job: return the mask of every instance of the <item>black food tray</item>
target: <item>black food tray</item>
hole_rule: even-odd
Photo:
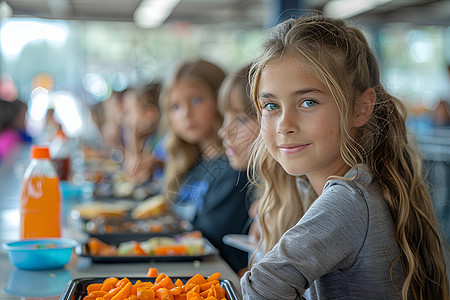
[[[98,238],[108,242],[107,239],[113,243],[119,243],[130,239],[131,238],[126,239],[125,236],[132,237],[134,239],[171,234],[177,234],[185,231],[189,231],[193,230],[193,226],[189,222],[180,219],[172,213],[166,214],[158,217],[143,219],[133,219],[129,211],[127,215],[119,217],[99,217],[91,219],[79,218],[79,225],[81,230],[90,236]],[[152,226],[158,226],[162,227],[158,231],[152,230]],[[107,227],[110,227],[109,232],[107,232]]]
[[[66,286],[64,291],[60,297],[60,300],[82,300],[87,294],[87,286],[93,283],[102,283],[107,277],[90,277],[88,278],[82,278],[74,279],[68,282]],[[227,294],[227,300],[241,300],[238,298],[236,290],[233,284],[229,280],[225,279],[219,279],[222,288],[224,288]],[[156,278],[152,277],[127,277],[133,285],[138,279],[145,283],[149,281],[154,282]],[[170,277],[174,283],[179,278],[184,284],[192,277]],[[116,277],[120,279],[122,277]]]
[[[125,242],[132,240],[139,242],[142,242],[154,237],[159,237],[174,236],[178,234],[182,234],[186,231],[181,231],[166,232],[144,233],[146,232],[138,233],[134,232],[116,233],[111,233],[107,234],[97,233],[96,234],[90,233],[88,237],[96,238],[108,244],[112,245],[119,246],[120,243]]]
[[[212,256],[218,254],[217,249],[205,238],[203,238],[204,242],[204,253],[200,255],[185,255],[163,256],[150,255],[148,256],[94,256],[89,254],[88,244],[84,244],[77,246],[75,250],[78,256],[91,258],[92,262],[99,263],[124,263],[147,262],[151,261],[162,262],[173,262],[186,261],[203,260],[204,258]]]

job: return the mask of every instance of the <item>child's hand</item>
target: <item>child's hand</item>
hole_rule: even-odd
[[[248,234],[250,238],[254,239],[255,242],[259,241],[261,236],[260,233],[260,227],[258,219],[256,213],[257,211],[258,201],[255,201],[251,206],[249,210],[249,215],[253,220],[252,224],[250,225],[249,232]]]
[[[126,173],[131,181],[138,184],[142,183],[151,178],[154,171],[159,168],[162,168],[163,163],[155,157],[152,153],[143,152],[141,153],[128,154],[126,160],[124,164],[124,168]]]
[[[250,226],[248,235],[251,240],[257,242],[259,241],[261,237],[260,230],[260,226],[258,221],[255,217],[251,225]]]
[[[253,202],[249,209],[249,215],[251,218],[255,218],[256,216],[258,204],[258,201],[254,201],[256,202]]]

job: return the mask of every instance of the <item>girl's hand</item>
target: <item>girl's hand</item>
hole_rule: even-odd
[[[159,168],[163,168],[163,163],[155,157],[152,153],[143,152],[141,153],[133,153],[135,154],[128,153],[126,160],[124,164],[124,168],[126,173],[129,177],[131,181],[138,184],[142,183],[151,178],[154,171]]]
[[[260,230],[260,225],[257,216],[256,212],[257,212],[258,201],[255,201],[251,206],[249,210],[249,215],[253,220],[252,224],[250,225],[249,232],[248,234],[250,238],[254,239],[255,242],[259,241],[261,237]]]
[[[251,240],[257,242],[261,239],[260,229],[261,231],[260,226],[257,218],[254,218],[252,224],[250,225],[249,232],[248,234],[250,239],[253,239]]]

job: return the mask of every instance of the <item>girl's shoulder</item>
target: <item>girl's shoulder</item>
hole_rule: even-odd
[[[358,170],[354,169],[350,169],[342,178],[337,178],[328,180],[323,189],[322,194],[326,192],[331,189],[335,189],[341,187],[350,191],[358,192],[356,191],[362,192],[374,186],[378,185],[374,180],[373,176],[370,171],[360,166]]]
[[[387,204],[385,200],[380,186],[369,170],[360,167],[358,170],[352,169],[342,178],[332,179],[327,182],[324,187],[322,193],[318,198],[318,202],[333,203],[333,205],[344,206],[348,206],[349,209],[356,210],[367,213],[370,211],[375,211],[371,208],[377,208],[376,211],[383,209],[387,208]]]
[[[298,224],[329,224],[329,230],[335,237],[341,234],[353,236],[358,245],[362,245],[366,237],[366,234],[370,225],[369,220],[380,210],[372,210],[373,202],[377,202],[381,194],[377,192],[373,193],[371,175],[364,172],[359,174],[354,178],[355,173],[351,171],[342,178],[332,179],[325,184],[322,192],[307,210],[301,219]]]

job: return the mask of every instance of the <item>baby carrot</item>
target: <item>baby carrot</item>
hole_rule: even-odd
[[[157,277],[158,275],[158,270],[155,268],[151,268],[151,266],[148,270],[147,275],[147,277]]]

